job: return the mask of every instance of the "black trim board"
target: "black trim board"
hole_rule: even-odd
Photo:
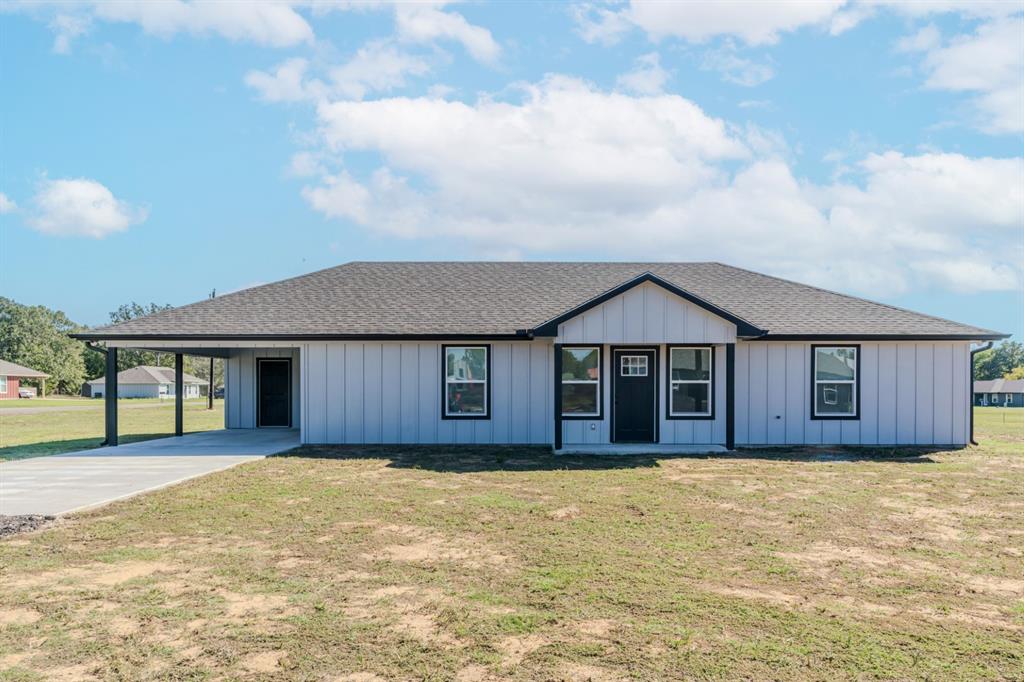
[[[735,378],[736,374],[735,367],[735,343],[726,343],[726,448],[731,451],[735,449],[735,387],[736,383]]]
[[[553,448],[556,452],[562,448],[563,440],[563,429],[561,413],[562,411],[562,398],[560,377],[562,373],[561,344],[553,344],[554,352],[553,365],[554,379],[552,383],[554,392],[553,404],[554,438]]]
[[[835,341],[839,343],[847,341],[962,341],[995,340],[1009,338],[1010,334],[963,334],[941,335],[881,334],[766,334],[768,335],[750,339],[744,339],[744,341]]]
[[[440,358],[441,398],[440,406],[442,420],[491,420],[492,400],[491,390],[492,382],[492,369],[491,365],[492,349],[490,344],[462,343],[464,344],[442,344]],[[446,350],[450,347],[460,348],[469,347],[476,348],[481,347],[486,349],[485,414],[447,415],[447,369]]]
[[[809,419],[817,421],[859,421],[861,417],[861,346],[857,344],[846,344],[836,343],[834,344],[811,344],[810,349],[810,408]],[[856,363],[854,387],[855,399],[855,415],[816,415],[816,352],[817,348],[856,348]]]
[[[599,375],[598,384],[598,415],[577,415],[573,414],[567,415],[563,414],[561,418],[564,420],[604,420],[604,387],[605,378],[604,355],[604,344],[558,344],[559,351],[559,370],[556,374],[556,381],[560,388],[562,384],[561,378],[562,370],[561,350],[570,350],[576,348],[584,348],[591,349],[596,348],[598,351]],[[560,404],[563,399],[560,392],[559,397]],[[562,411],[560,407],[559,412]]]
[[[544,323],[532,330],[534,336],[544,336],[553,337],[558,335],[558,326],[564,322],[577,316],[635,287],[647,282],[657,285],[674,294],[736,325],[738,337],[757,337],[765,335],[768,331],[760,328],[741,318],[651,273],[647,272],[597,296]]]
[[[715,406],[717,377],[715,351],[715,344],[666,344],[665,381],[665,420],[683,420],[710,421],[715,419]],[[710,362],[711,376],[709,398],[710,414],[673,415],[671,411],[671,393],[672,389],[671,368],[671,351],[675,348],[706,348],[710,349]]]
[[[149,334],[96,334],[88,332],[69,334],[71,338],[86,341],[159,341],[172,342],[180,340],[207,340],[211,341],[230,340],[243,340],[276,342],[329,340],[340,341],[398,341],[402,340],[437,341],[532,340],[533,336],[525,330],[514,334],[282,334],[223,334],[201,333]]]

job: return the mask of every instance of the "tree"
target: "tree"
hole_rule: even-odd
[[[61,311],[55,311],[43,306],[26,306],[0,296],[0,356],[8,360],[49,374],[48,385],[59,393],[78,393],[87,373],[83,356],[84,344],[67,336],[83,328],[74,323]],[[26,383],[41,383],[33,380]]]
[[[1018,365],[1004,375],[1004,378],[1010,380],[1020,380],[1024,379],[1024,365]]]
[[[1001,378],[1018,367],[1024,365],[1024,344],[1012,341],[1005,341],[989,350],[979,353],[975,357],[975,379],[980,380],[991,380]]]
[[[142,365],[172,367],[174,362],[174,353],[160,353],[146,350],[121,348],[118,352],[118,370],[120,371]],[[163,305],[151,303],[147,306],[141,305],[134,301],[123,305],[109,314],[111,325],[150,315],[171,308],[170,304]]]

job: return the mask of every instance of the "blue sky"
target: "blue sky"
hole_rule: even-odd
[[[21,302],[56,307],[83,324],[104,323],[108,311],[129,300],[179,304],[353,260],[417,259],[716,260],[1024,336],[1024,4],[941,1],[912,3],[500,3],[404,4],[340,2],[171,2],[6,3],[0,13],[0,293]]]

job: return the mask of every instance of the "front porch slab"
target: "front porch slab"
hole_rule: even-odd
[[[730,452],[723,446],[715,444],[694,444],[690,445],[668,444],[641,444],[580,444],[564,445],[561,449],[555,450],[555,455],[659,455],[663,456],[684,455],[718,454]]]

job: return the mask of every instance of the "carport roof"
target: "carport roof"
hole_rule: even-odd
[[[653,281],[736,323],[742,336],[782,339],[795,338],[939,338],[975,340],[1005,338],[1003,334],[718,263],[486,262],[354,262],[84,332],[77,337],[92,340],[223,338],[272,339],[388,337],[450,338],[497,337],[523,337],[535,332],[550,335],[551,322],[581,310],[594,301],[645,281]]]

